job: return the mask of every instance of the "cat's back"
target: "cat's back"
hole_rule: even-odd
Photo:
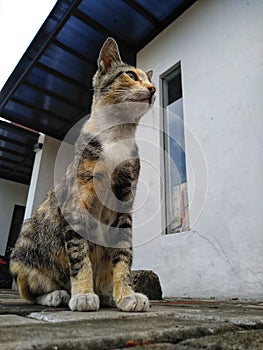
[[[31,265],[44,263],[47,262],[47,264],[53,259],[52,256],[63,247],[63,237],[61,231],[63,223],[60,211],[58,207],[54,189],[52,188],[48,193],[44,201],[33,214],[31,217],[24,221],[17,241],[11,255],[11,260],[20,260]]]

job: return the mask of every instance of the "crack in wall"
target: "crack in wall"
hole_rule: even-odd
[[[218,249],[212,240],[211,240],[207,237],[203,235],[199,232],[196,230],[192,229],[191,231],[195,234],[196,234],[201,238],[208,242],[213,248],[221,259],[223,259],[230,267],[233,272],[237,278],[243,282],[250,284],[255,284],[259,283],[262,287],[263,289],[263,281],[249,268],[248,267],[248,271],[254,276],[257,281],[258,282],[252,282],[247,280],[243,278],[237,270],[236,270],[227,254],[222,245],[214,236],[213,239],[219,247],[221,249]],[[221,250],[223,254],[223,258],[220,251]]]

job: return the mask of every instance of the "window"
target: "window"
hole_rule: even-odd
[[[163,116],[164,136],[164,158],[166,205],[166,223],[167,233],[172,233],[185,231],[189,229],[188,212],[188,205],[187,184],[185,151],[184,134],[183,98],[182,92],[181,71],[181,67],[177,65],[176,67],[161,77],[162,79],[163,106],[164,110]]]

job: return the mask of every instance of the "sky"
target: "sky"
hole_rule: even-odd
[[[43,23],[55,4],[57,0],[0,0],[0,77],[0,91],[24,53],[37,32]]]

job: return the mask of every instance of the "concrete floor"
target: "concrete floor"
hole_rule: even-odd
[[[20,298],[16,292],[8,290],[0,290],[0,350],[11,350],[47,349],[52,350],[83,349],[120,349],[133,347],[137,350],[142,349],[158,349],[193,350],[198,349],[221,350],[263,350],[263,302],[234,300],[208,300],[172,299],[156,302],[152,301],[152,306],[149,312],[143,313],[130,313],[122,312],[116,309],[102,309],[97,312],[72,312],[65,308],[55,308],[45,307],[29,304]]]

